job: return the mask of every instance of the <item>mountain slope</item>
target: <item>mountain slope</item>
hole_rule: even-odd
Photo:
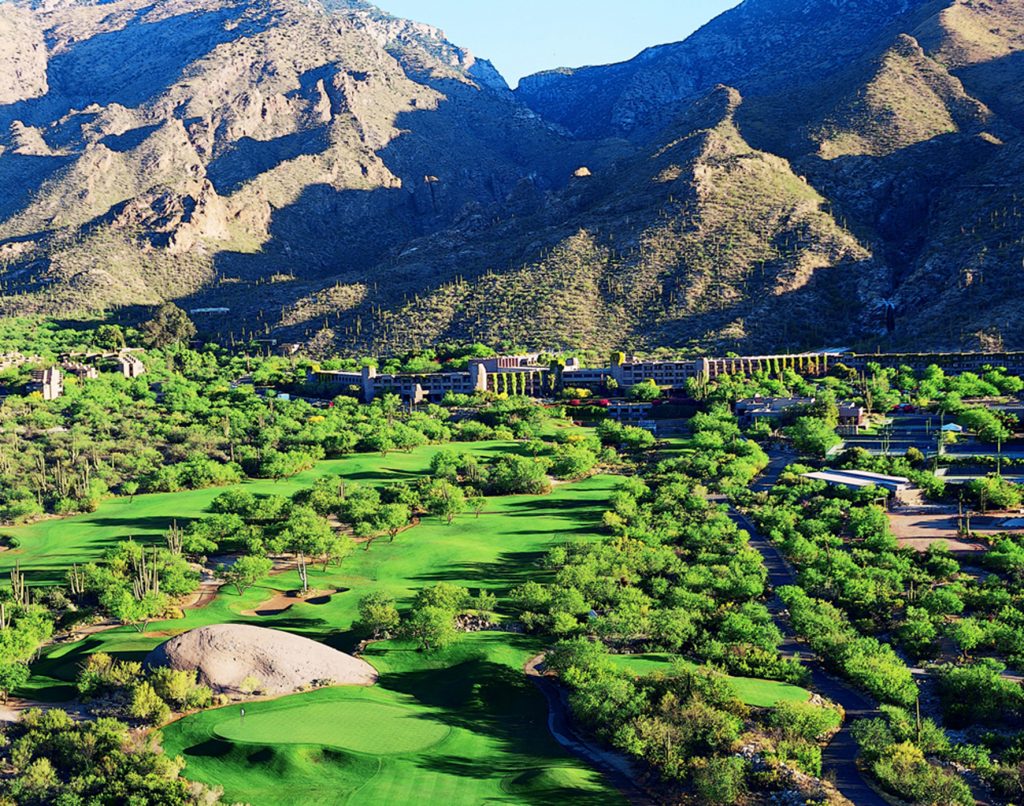
[[[912,145],[966,129],[975,129],[991,122],[992,114],[984,104],[967,95],[960,81],[952,76],[939,62],[927,56],[916,40],[904,33],[879,61],[870,78],[851,95],[843,99],[811,135],[821,156],[826,159],[860,155],[886,156]]]
[[[752,149],[737,131],[734,115],[741,102],[738,92],[722,86],[693,107],[676,129],[677,136],[648,155],[624,162],[606,177],[582,177],[544,213],[500,232],[505,243],[542,238],[549,246],[519,268],[472,277],[467,274],[381,319],[377,339],[387,346],[451,339],[511,340],[571,347],[584,332],[589,344],[606,349],[618,344],[680,343],[694,337],[706,343],[806,342],[855,332],[862,313],[858,306],[848,306],[848,316],[835,318],[836,302],[856,300],[859,284],[867,285],[873,270],[869,254],[822,209],[826,201],[794,173],[784,159]]]
[[[118,313],[130,319],[167,297],[192,311],[205,334],[227,340],[257,334],[365,349],[398,349],[443,339],[508,341],[540,348],[680,345],[759,351],[837,343],[952,348],[998,342],[1024,347],[1017,300],[1024,234],[1016,179],[1024,169],[1024,7],[1014,0],[747,0],[683,42],[651,48],[628,63],[537,75],[512,93],[495,70],[426,25],[395,18],[360,0],[0,0],[0,75],[7,98],[0,98],[0,294],[0,313]]]
[[[580,136],[623,135],[648,138],[670,120],[675,110],[721,83],[736,87],[746,96],[768,95],[808,84],[816,84],[861,59],[878,37],[910,10],[928,4],[929,0],[745,0],[734,9],[724,13],[684,41],[650,48],[624,64],[545,72],[524,78],[515,93],[531,109]]]
[[[118,0],[47,5],[34,16],[49,41],[48,91],[25,86],[18,102],[0,106],[0,131],[7,132],[0,158],[0,180],[18,190],[3,201],[2,248],[25,268],[14,279],[18,305],[82,307],[148,302],[193,291],[226,275],[245,280],[277,273],[309,274],[368,269],[384,249],[448,224],[467,204],[500,202],[525,176],[547,188],[569,176],[577,147],[517,106],[495,70],[445,41],[437,29],[393,19],[363,4],[334,3],[330,9],[297,0],[206,0],[202,2]],[[100,247],[119,256],[115,266],[90,265]],[[182,255],[188,271],[176,272],[169,256]],[[301,269],[290,254],[293,244],[303,244]]]

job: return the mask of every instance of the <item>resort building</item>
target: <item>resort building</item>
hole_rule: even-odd
[[[65,372],[81,379],[94,379],[98,377],[98,370],[93,366],[78,362],[67,361],[62,363],[62,367]]]
[[[46,369],[33,371],[27,389],[29,393],[39,393],[46,400],[55,400],[61,397],[64,390],[62,372],[57,366]]]

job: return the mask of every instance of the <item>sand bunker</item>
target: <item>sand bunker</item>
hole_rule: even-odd
[[[335,590],[319,590],[309,591],[306,597],[300,598],[298,590],[279,592],[253,609],[242,611],[241,615],[252,616],[260,616],[264,617],[277,615],[286,611],[297,604],[306,604],[319,605],[328,603],[333,595],[339,592]]]
[[[328,681],[335,685],[372,685],[378,678],[376,670],[365,662],[312,640],[285,632],[249,625],[220,624],[195,629],[175,637],[153,650],[146,659],[146,666],[168,666],[175,669],[198,671],[200,681],[219,693],[240,693],[244,679],[252,677],[259,681],[259,694],[285,694]]]

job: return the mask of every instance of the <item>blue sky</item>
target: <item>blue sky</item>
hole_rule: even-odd
[[[395,15],[442,27],[451,41],[494,63],[513,88],[522,76],[550,68],[601,64],[628,59],[648,46],[680,40],[723,11],[738,4],[737,0],[555,0],[374,0],[375,4]]]

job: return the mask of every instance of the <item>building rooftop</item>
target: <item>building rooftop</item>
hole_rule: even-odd
[[[865,488],[871,486],[876,486],[895,492],[910,488],[911,480],[905,477],[881,474],[868,471],[854,470],[841,470],[827,469],[822,471],[817,471],[803,474],[803,477],[822,481],[830,484],[844,486],[852,488]]]

